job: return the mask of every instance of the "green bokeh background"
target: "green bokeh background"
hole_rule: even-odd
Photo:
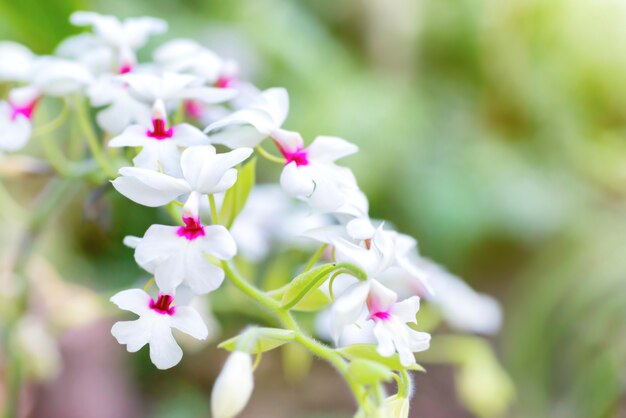
[[[419,240],[421,251],[463,277],[477,289],[495,295],[504,305],[505,321],[502,333],[495,339],[498,355],[517,386],[517,400],[506,416],[592,418],[625,416],[626,326],[626,3],[615,0],[362,0],[120,1],[30,0],[15,2],[0,0],[0,39],[20,41],[39,53],[50,53],[61,38],[78,31],[67,23],[70,12],[83,9],[124,16],[152,15],[169,20],[170,33],[152,40],[151,45],[178,36],[191,37],[242,60],[242,69],[259,87],[284,86],[290,91],[291,109],[286,128],[301,131],[308,140],[319,134],[338,135],[358,144],[362,152],[347,160],[370,199],[372,216],[384,218]],[[122,285],[139,272],[119,242],[126,233],[140,234],[157,215],[148,219],[143,210],[112,198],[113,214],[109,225],[72,223],[77,240],[73,249],[83,255],[84,264],[58,267],[73,276],[85,273],[95,288],[105,291]],[[191,389],[170,393],[160,410],[163,417],[198,417],[206,407],[204,398]],[[276,181],[276,173],[267,169],[261,178]],[[420,378],[420,385],[428,385],[428,378]]]

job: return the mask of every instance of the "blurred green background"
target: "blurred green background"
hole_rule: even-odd
[[[622,0],[332,0],[151,1],[1,0],[0,5],[0,38],[24,43],[38,53],[50,53],[62,38],[78,31],[67,23],[70,12],[83,9],[122,16],[150,15],[165,18],[171,26],[167,35],[153,39],[151,45],[179,36],[195,38],[223,54],[240,60],[243,72],[260,87],[283,86],[289,90],[292,105],[286,128],[300,131],[310,140],[319,134],[338,135],[358,144],[362,152],[347,160],[371,202],[371,215],[386,219],[419,240],[421,253],[447,266],[479,290],[496,296],[504,306],[505,322],[501,334],[494,339],[498,355],[516,384],[517,398],[506,417],[626,417],[626,320],[626,3]],[[144,210],[112,197],[113,210],[110,220],[63,217],[74,236],[71,251],[79,256],[58,255],[72,261],[57,267],[66,275],[89,281],[91,286],[104,291],[127,285],[140,274],[120,242],[125,233],[141,234],[150,222]],[[146,367],[136,370],[138,391],[160,398],[154,417],[203,417],[207,395],[192,368],[156,375]],[[468,417],[461,406],[451,411],[444,395],[435,403],[426,396],[429,385],[450,392],[453,378],[443,370],[419,378],[412,417]],[[267,169],[262,179],[275,181],[278,173]],[[213,369],[218,370],[224,354],[215,354]],[[168,380],[178,382],[176,389],[166,388]]]

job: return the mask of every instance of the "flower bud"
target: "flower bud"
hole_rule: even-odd
[[[239,351],[234,351],[229,357],[215,383],[212,391],[211,402],[212,414],[213,418],[232,418],[239,414],[245,407],[251,395],[254,385],[253,381],[252,360],[250,354]]]

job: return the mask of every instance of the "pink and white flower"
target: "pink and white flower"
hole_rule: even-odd
[[[135,166],[152,170],[159,171],[172,175],[181,175],[180,162],[181,153],[178,148],[208,144],[208,139],[204,133],[191,125],[185,123],[169,127],[167,123],[167,114],[162,100],[157,100],[153,106],[151,127],[142,125],[132,125],[126,128],[122,134],[112,139],[109,143],[109,147],[142,147],[142,151],[132,160]]]
[[[0,151],[16,151],[24,147],[30,138],[32,130],[31,121],[34,110],[40,98],[40,93],[35,87],[22,87],[11,90],[8,102],[0,102]]]
[[[156,301],[145,291],[138,289],[130,289],[117,293],[110,300],[121,309],[137,314],[139,318],[133,321],[121,321],[114,324],[110,331],[120,344],[126,345],[129,352],[136,352],[149,343],[151,360],[158,369],[168,369],[179,363],[182,358],[183,353],[172,334],[172,327],[197,339],[202,340],[207,338],[208,330],[197,311],[187,306],[174,306],[174,299],[172,295],[160,293]]]
[[[220,225],[203,226],[197,218],[183,218],[184,226],[178,226],[152,225],[138,244],[135,251],[135,259],[139,265],[154,275],[157,285],[162,292],[171,293],[181,284],[185,284],[196,294],[205,294],[219,288],[224,278],[224,270],[208,261],[207,255],[220,260],[228,260],[235,256],[237,250],[236,243],[226,228]]]
[[[315,210],[321,212],[332,212],[340,209],[348,203],[347,199],[351,196],[349,192],[359,190],[355,177],[350,169],[336,165],[334,161],[358,152],[357,146],[338,137],[318,136],[308,147],[304,147],[304,143],[300,134],[284,131],[275,138],[275,143],[284,157],[286,162],[281,175],[280,182],[283,189],[291,195],[306,201]]]
[[[237,170],[233,167],[241,163],[251,155],[252,150],[248,148],[240,148],[226,153],[218,154],[212,145],[190,147],[183,151],[180,160],[182,176],[176,177],[145,168],[133,167],[126,167],[119,170],[120,177],[112,181],[113,186],[123,195],[139,204],[152,207],[162,206],[174,200],[179,196],[188,194],[183,210],[183,217],[199,218],[200,200],[202,196],[223,192],[233,186],[237,179]]]
[[[409,366],[415,363],[414,352],[424,351],[429,348],[430,337],[428,333],[415,331],[405,324],[416,322],[416,316],[419,309],[419,297],[414,296],[397,303],[397,294],[384,286],[374,279],[370,279],[364,282],[359,282],[346,289],[336,300],[332,306],[330,312],[332,336],[336,343],[349,327],[362,321],[366,323],[359,327],[361,331],[371,333],[377,342],[377,352],[384,357],[389,357],[397,352],[403,366]],[[358,339],[367,341],[372,337],[358,335]]]
[[[416,331],[406,324],[411,323],[416,323],[416,316],[420,306],[419,297],[414,296],[397,303],[397,294],[382,285],[377,280],[372,280],[367,302],[369,317],[375,324],[373,331],[378,343],[377,352],[386,358],[397,352],[399,356],[401,364],[406,367],[416,363],[413,353],[428,350],[430,342],[430,334]]]

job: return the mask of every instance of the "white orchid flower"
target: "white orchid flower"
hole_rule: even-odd
[[[139,318],[133,321],[121,321],[114,324],[110,331],[120,344],[126,345],[129,352],[136,352],[148,343],[150,347],[150,359],[158,369],[168,369],[179,363],[182,358],[182,350],[173,337],[171,328],[175,328],[201,341],[207,338],[208,330],[197,311],[187,306],[173,306],[174,298],[167,294],[160,294],[156,301],[145,291],[138,289],[132,289],[118,292],[110,300],[121,309],[137,314]]]
[[[446,322],[454,329],[459,331],[491,335],[498,332],[502,323],[502,309],[497,300],[490,296],[476,291],[460,278],[452,274],[431,260],[424,257],[416,257],[412,262],[417,273],[407,275],[405,271],[390,271],[384,276],[385,283],[404,294],[413,294],[424,295],[441,313]],[[432,288],[432,292],[427,292],[423,285],[425,280]]]
[[[128,84],[130,94],[138,100],[151,105],[157,100],[161,98],[168,106],[172,103],[177,106],[181,101],[192,100],[208,104],[222,103],[231,99],[237,95],[237,91],[232,89],[203,86],[204,81],[200,78],[187,74],[179,74],[167,72],[160,75],[145,73],[130,73],[119,76],[121,80]]]
[[[226,153],[218,154],[212,145],[190,147],[183,151],[180,160],[182,174],[180,178],[144,168],[132,167],[126,167],[119,170],[120,177],[112,181],[113,186],[123,195],[139,204],[152,207],[162,206],[174,200],[179,196],[189,194],[183,210],[183,217],[199,218],[199,209],[201,196],[223,192],[233,186],[237,179],[237,170],[233,167],[241,163],[251,155],[252,150],[248,148],[241,148]]]
[[[201,45],[194,40],[181,38],[172,40],[165,43],[155,50],[153,54],[154,62],[166,71],[177,73],[187,73],[201,78],[210,84],[216,84],[219,79],[223,64],[222,60],[217,54]],[[226,87],[220,85],[217,87]]]
[[[134,166],[157,171],[162,171],[167,174],[180,176],[181,172],[179,147],[184,147],[208,144],[208,139],[204,133],[191,125],[185,123],[169,127],[167,123],[167,114],[162,100],[157,100],[152,110],[152,126],[148,127],[140,124],[127,127],[120,135],[113,138],[109,143],[109,147],[142,147],[141,151],[133,160]]]
[[[8,102],[0,102],[0,151],[16,151],[24,147],[30,138],[32,130],[31,119],[35,108],[40,98],[40,93],[35,87],[22,87],[11,90]]]
[[[284,131],[274,140],[286,161],[280,179],[281,186],[288,194],[306,201],[315,210],[321,212],[332,212],[344,206],[348,195],[347,191],[359,189],[355,177],[350,169],[336,165],[335,161],[358,151],[358,147],[340,138],[327,136],[318,136],[308,147],[304,147],[302,137],[296,133]]]
[[[413,353],[428,350],[430,343],[430,334],[416,331],[407,325],[407,323],[416,323],[416,315],[419,310],[419,297],[414,296],[397,303],[397,294],[376,281],[372,280],[367,303],[370,319],[375,323],[373,331],[378,343],[377,352],[386,358],[397,352],[403,366],[409,366],[416,363]]]
[[[104,15],[93,12],[79,11],[73,13],[70,17],[70,22],[77,26],[89,26],[93,28],[94,35],[71,38],[63,45],[59,49],[62,54],[71,56],[79,59],[87,56],[86,61],[92,63],[99,63],[108,58],[108,67],[115,65],[117,73],[123,74],[131,71],[136,63],[135,51],[146,44],[150,36],[164,33],[167,29],[167,23],[163,20],[151,17],[128,18],[122,21],[114,16]],[[112,52],[107,54],[107,49]]]
[[[205,294],[219,288],[224,278],[224,271],[207,260],[207,255],[223,260],[228,260],[235,256],[237,250],[236,243],[226,228],[220,225],[203,226],[198,219],[189,217],[183,219],[185,226],[178,226],[152,225],[138,244],[135,251],[135,259],[139,265],[149,272],[154,274],[155,280],[160,290],[165,293],[172,293],[179,285],[184,284],[190,288],[196,295]]]
[[[97,113],[96,118],[97,123],[104,131],[112,133],[119,133],[125,128],[132,124],[150,125],[151,121],[151,114],[149,105],[137,100],[129,94],[127,85],[116,77],[110,74],[104,74],[88,87],[87,94],[90,99],[91,105],[95,107],[106,107]]]
[[[208,126],[205,130],[210,136],[212,143],[222,144],[231,148],[246,147],[254,147],[267,137],[278,137],[284,132],[281,127],[287,117],[289,106],[289,98],[285,88],[271,88],[262,92],[252,99],[247,106],[227,116]]]

